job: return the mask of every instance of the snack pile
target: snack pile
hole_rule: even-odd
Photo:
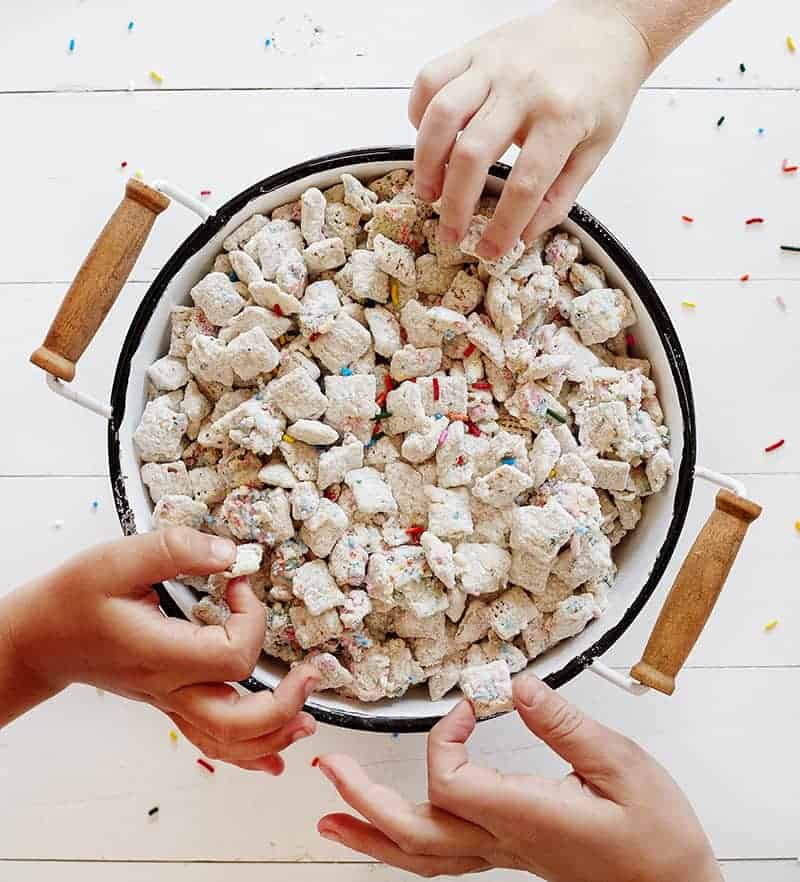
[[[668,435],[647,360],[630,356],[635,311],[623,291],[607,287],[603,268],[583,261],[580,240],[558,229],[489,263],[478,259],[475,251],[497,199],[482,197],[464,240],[455,247],[440,242],[436,207],[416,198],[410,173],[397,169],[366,185],[348,173],[324,193],[313,187],[267,216],[255,214],[228,236],[210,272],[189,291],[193,305],[173,308],[170,351],[148,368],[149,400],[134,438],[152,500],[154,528],[186,524],[239,542],[237,561],[227,573],[181,579],[204,596],[193,610],[199,621],[220,625],[229,615],[224,593],[230,579],[245,574],[268,612],[264,652],[290,664],[310,660],[322,672],[322,687],[368,702],[399,696],[423,681],[436,701],[459,684],[482,716],[511,708],[510,676],[556,642],[572,637],[606,609],[616,570],[611,551],[641,518],[643,497],[662,491],[672,470]]]

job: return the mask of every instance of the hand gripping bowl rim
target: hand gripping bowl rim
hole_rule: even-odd
[[[587,650],[544,678],[552,688],[558,688],[572,679],[603,654],[619,639],[638,615],[657,587],[673,554],[684,525],[691,497],[696,453],[695,411],[687,362],[676,331],[661,300],[645,273],[629,252],[611,232],[587,211],[576,204],[568,217],[607,254],[633,287],[654,323],[668,360],[683,420],[683,452],[676,474],[675,502],[668,531],[656,555],[647,580],[617,623],[611,627]],[[189,235],[170,257],[149,287],[136,312],[121,348],[115,372],[111,395],[113,416],[108,425],[108,458],[113,497],[123,532],[127,535],[137,532],[121,469],[118,425],[124,420],[126,394],[132,361],[155,307],[172,279],[190,257],[204,246],[238,212],[257,197],[314,174],[359,163],[407,163],[413,160],[413,147],[392,146],[348,150],[311,159],[269,176],[234,196]],[[305,708],[320,722],[361,731],[404,733],[428,731],[440,717],[436,715],[409,717],[377,716],[317,706],[312,702]],[[156,587],[162,610],[169,616],[186,618],[164,584]],[[496,163],[490,169],[489,176],[506,180],[512,168],[504,163]],[[272,688],[252,676],[240,684],[252,692]]]

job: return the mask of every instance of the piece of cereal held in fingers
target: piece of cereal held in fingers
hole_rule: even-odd
[[[487,664],[467,667],[460,673],[459,684],[465,696],[472,704],[477,718],[481,719],[513,710],[513,701],[511,677],[508,667],[504,661],[498,660]]]

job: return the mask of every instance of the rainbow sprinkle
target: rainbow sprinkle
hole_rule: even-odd
[[[76,42],[74,38],[71,38],[68,45],[68,51],[71,53],[75,52],[74,51],[76,46]]]
[[[793,53],[796,51],[796,45],[794,40],[791,35],[787,35],[786,40],[786,44],[789,51]]]
[[[770,631],[774,629],[779,623],[778,619],[773,619],[766,623],[764,627],[764,631]]]
[[[152,81],[158,84],[163,83],[164,77],[158,72],[154,70],[149,71],[149,75]]]

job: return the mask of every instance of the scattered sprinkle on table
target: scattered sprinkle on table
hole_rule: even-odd
[[[148,73],[152,81],[158,84],[163,84],[164,78],[158,71],[152,70]]]
[[[159,806],[153,806],[148,812],[148,817],[152,817],[158,814],[159,810]]]
[[[747,225],[760,224],[765,222],[765,219],[762,217],[752,217],[745,220],[745,224]]]
[[[132,92],[135,90],[135,81],[131,79],[128,83],[127,90],[127,91]]]
[[[120,165],[121,170],[122,169],[124,169],[127,167],[128,163],[127,161],[122,161]]]
[[[783,311],[787,311],[787,306],[784,299],[781,295],[777,295],[775,299],[777,304]]]
[[[745,73],[746,71],[746,67],[744,63],[740,63],[739,66],[739,70],[741,73]]]
[[[174,730],[170,730],[169,735],[170,741],[174,743],[178,743],[178,735],[176,731]]]
[[[682,306],[689,308],[696,308],[697,304],[696,302],[687,300],[683,300],[681,303]]]
[[[757,127],[757,133],[758,135],[762,135],[765,133],[765,129],[763,127],[759,127],[758,129]]]
[[[61,519],[57,520],[52,523],[52,527],[57,530],[63,528],[65,522]]]
[[[694,218],[690,216],[686,215],[681,215],[681,220],[685,222],[690,224],[694,222]]]
[[[764,627],[765,631],[770,631],[774,629],[778,625],[779,621],[777,619],[773,619],[766,623]]]
[[[209,762],[202,758],[197,758],[196,763],[211,773],[215,773],[215,768]]]
[[[143,172],[140,168],[135,173],[135,177],[140,180],[142,180],[144,176]]]
[[[785,439],[781,439],[764,448],[764,452],[767,453],[772,452],[782,447],[785,443]]]
[[[265,38],[264,45],[265,47],[269,47],[272,43],[272,39],[270,37],[266,37],[268,38]]]
[[[748,281],[750,278],[749,272],[744,274],[739,277],[740,281],[744,282]]]
[[[72,53],[74,52],[76,46],[76,42],[74,38],[71,38],[68,45],[68,50],[71,54]]]
[[[211,195],[212,191],[209,189],[204,189],[200,191],[200,196],[203,197],[207,197]]]
[[[94,499],[91,503],[91,507],[93,511],[97,511],[99,508],[99,501]]]
[[[725,120],[725,115],[721,115],[717,121],[716,125],[717,127],[721,127]]]
[[[800,246],[786,245],[781,245],[780,250],[788,252],[800,252]]]
[[[130,32],[134,30],[135,24],[132,20],[128,22],[127,29]]]
[[[797,171],[799,167],[797,164],[788,164],[788,160],[784,159],[782,163],[782,171],[785,173],[793,173]]]
[[[799,533],[800,531],[800,519],[795,522],[795,528]]]
[[[796,51],[796,45],[794,40],[791,35],[787,35],[786,40],[786,44],[789,51],[793,53]]]

